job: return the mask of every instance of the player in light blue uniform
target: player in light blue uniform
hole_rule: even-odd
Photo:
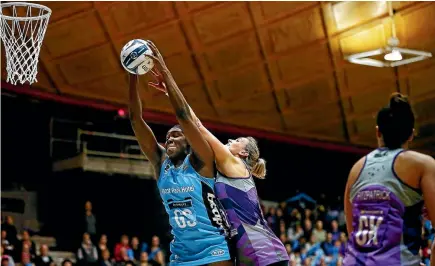
[[[140,147],[154,167],[158,188],[166,210],[169,216],[172,229],[173,240],[170,247],[171,251],[170,265],[184,265],[192,266],[201,265],[228,266],[232,265],[227,239],[228,223],[223,209],[216,198],[213,190],[215,170],[213,153],[209,145],[202,137],[199,131],[196,138],[186,140],[183,130],[178,125],[168,131],[166,138],[165,148],[158,144],[152,131],[142,118],[142,112],[141,101],[136,87],[137,81],[137,75],[130,75],[130,103],[129,108],[131,122]],[[192,130],[198,130],[195,124],[190,125],[188,120],[181,126],[192,135]]]
[[[193,167],[190,161],[191,155],[187,155],[182,163],[179,167],[175,167],[169,158],[165,160],[162,166],[158,183],[158,187],[166,209],[170,219],[174,240],[171,244],[171,263],[179,265],[202,265],[211,263],[217,261],[230,259],[228,247],[225,237],[225,224],[220,206],[218,204],[213,189],[215,180],[199,175]],[[174,127],[167,135],[180,134],[178,127]]]

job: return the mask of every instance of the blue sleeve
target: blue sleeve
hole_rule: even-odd
[[[128,249],[127,252],[128,257],[132,260],[134,260],[134,254],[132,249]]]

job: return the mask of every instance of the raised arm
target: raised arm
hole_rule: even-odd
[[[142,152],[146,155],[153,166],[155,171],[155,178],[157,179],[160,173],[160,167],[165,155],[165,150],[157,141],[154,134],[149,126],[145,122],[142,117],[142,106],[139,94],[137,87],[138,79],[138,75],[129,74],[129,115],[132,126]]]
[[[424,200],[426,207],[432,226],[435,226],[435,161],[432,157],[428,156],[424,156],[424,164],[423,171],[421,179],[421,189],[423,193]],[[430,266],[435,266],[435,244],[433,244],[431,248],[432,253]]]
[[[214,156],[213,151],[210,146],[201,133],[196,125],[195,121],[190,108],[186,100],[177,85],[172,75],[166,66],[162,57],[155,45],[150,42],[150,46],[155,54],[154,61],[158,66],[160,73],[155,74],[155,76],[164,78],[158,82],[163,86],[164,86],[169,97],[171,104],[174,109],[177,119],[193,151],[191,158],[195,169],[203,175],[210,178],[214,177]]]
[[[167,91],[171,104],[174,109],[177,119],[181,126],[188,141],[192,148],[195,163],[199,172],[204,165],[212,172],[208,177],[214,177],[214,154],[209,144],[202,135],[196,124],[194,117],[188,104],[169,72],[164,74],[167,86]]]
[[[217,167],[222,173],[229,177],[245,177],[247,173],[246,170],[246,165],[238,158],[231,153],[230,150],[205,127],[204,127],[199,119],[190,107],[191,113],[195,122],[201,133],[209,144],[213,150]]]

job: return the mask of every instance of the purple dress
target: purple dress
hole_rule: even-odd
[[[237,265],[246,266],[264,266],[283,261],[288,261],[289,257],[283,244],[268,226],[261,209],[255,184],[252,176],[245,178],[229,178],[218,172],[215,184],[215,193],[225,209],[229,220],[236,244],[237,250]]]
[[[423,203],[421,192],[409,186],[399,179],[394,170],[394,162],[397,156],[403,151],[402,149],[390,150],[382,148],[374,151],[367,155],[365,163],[357,180],[351,189],[350,196],[353,209],[352,225],[354,230],[350,236],[346,254],[343,262],[343,266],[357,266],[361,265],[368,266],[418,266],[420,262],[419,250],[421,245],[421,212]]]

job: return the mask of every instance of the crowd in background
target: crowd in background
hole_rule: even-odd
[[[342,200],[339,198],[334,202],[326,201],[325,196],[321,195],[319,201],[315,201],[308,196],[302,193],[297,200],[282,203],[277,207],[263,208],[268,224],[285,245],[287,251],[290,256],[290,266],[337,266],[342,265],[348,239]],[[434,240],[434,235],[430,221],[422,217],[422,246],[420,253],[422,260],[422,264],[430,266],[431,245]]]
[[[165,266],[166,251],[160,246],[160,238],[154,235],[150,241],[142,241],[136,236],[130,237],[124,234],[117,240],[110,241],[106,234],[97,234],[97,220],[92,210],[92,204],[88,201],[85,205],[85,209],[83,219],[84,223],[84,231],[81,242],[75,251],[75,260],[64,259],[61,266],[70,266],[74,265],[81,266]],[[2,224],[1,233],[1,244],[2,266],[11,266],[15,265],[30,266],[55,266],[56,262],[50,255],[49,245],[44,244],[40,245],[39,249],[31,238],[29,231],[25,230],[18,234],[13,222],[12,217],[6,216]]]
[[[295,200],[284,202],[276,207],[262,207],[268,224],[284,244],[290,257],[290,266],[331,266],[342,265],[347,243],[347,237],[345,225],[345,218],[342,203],[339,199],[335,202],[327,202],[322,194],[317,202],[310,197],[302,195]],[[149,242],[141,240],[136,236],[122,235],[118,241],[110,241],[105,234],[98,235],[96,216],[93,214],[91,202],[85,203],[84,219],[85,231],[82,236],[82,241],[75,251],[76,257],[75,265],[80,266],[164,266],[168,258],[167,250],[161,247],[159,236],[154,236]],[[19,235],[11,217],[6,217],[2,223],[1,238],[1,244],[2,266],[12,266],[19,263],[24,266],[55,266],[55,262],[49,253],[49,247],[43,244],[38,249],[32,240],[28,231],[23,231]],[[431,225],[430,221],[423,219],[423,232],[422,236],[423,244],[421,251],[422,263],[429,265],[430,247],[435,235],[431,231]],[[62,266],[72,266],[73,262],[67,259],[62,262]]]

